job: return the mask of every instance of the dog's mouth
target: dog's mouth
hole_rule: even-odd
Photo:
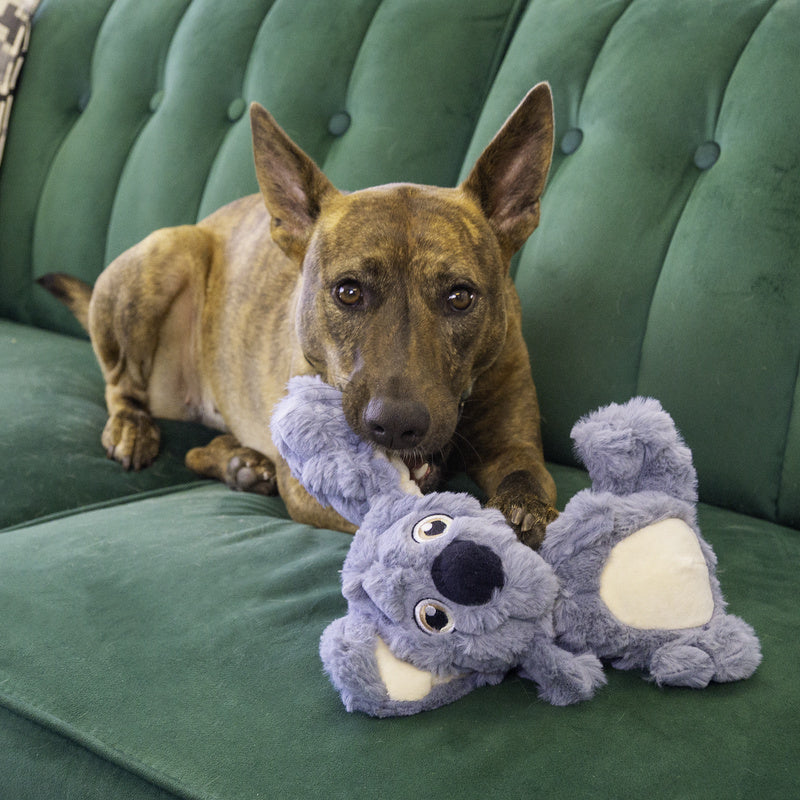
[[[424,484],[426,480],[432,473],[433,469],[430,459],[425,459],[420,456],[410,455],[412,456],[401,456],[401,459],[408,469],[412,480],[421,488]]]
[[[408,479],[423,494],[433,491],[438,487],[443,471],[442,464],[432,457],[408,452],[387,450],[383,449],[384,454],[399,467],[401,462],[408,471]]]

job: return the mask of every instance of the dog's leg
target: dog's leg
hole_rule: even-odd
[[[108,457],[117,461],[127,470],[132,468],[137,471],[150,465],[157,456],[160,442],[160,431],[149,412],[145,403],[140,397],[143,393],[140,388],[130,385],[126,382],[106,386],[106,402],[109,412],[109,417],[101,436],[101,442],[105,449]]]
[[[470,443],[472,455],[467,466],[468,472],[489,497],[488,504],[502,511],[522,542],[537,550],[543,541],[547,524],[557,517],[555,484],[545,466],[541,440],[538,402],[518,316],[510,320],[505,350],[496,363],[476,382],[474,391],[465,407],[459,434]]]
[[[277,463],[277,476],[280,495],[284,501],[293,520],[316,527],[341,531],[347,533],[355,533],[357,527],[346,520],[331,508],[320,505],[291,474],[288,465],[280,458]]]
[[[100,276],[92,292],[88,313],[88,328],[106,383],[105,397],[109,415],[101,440],[109,457],[119,461],[124,468],[137,470],[149,465],[158,454],[160,434],[152,416],[188,420],[197,416],[197,399],[192,397],[189,387],[196,383],[196,335],[206,276],[211,260],[211,247],[208,236],[192,225],[157,231],[118,257]]]
[[[188,468],[201,475],[221,481],[233,489],[268,495],[277,494],[277,487],[275,466],[267,457],[255,450],[241,445],[232,434],[224,434],[213,439],[207,446],[190,449],[186,455],[185,461]]]

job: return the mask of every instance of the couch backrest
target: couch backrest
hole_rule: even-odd
[[[580,415],[601,404],[640,393],[656,396],[673,415],[695,454],[704,499],[800,527],[800,137],[800,6],[791,0],[585,0],[275,0],[158,0],[45,0],[37,15],[0,177],[0,315],[74,333],[72,319],[31,283],[36,275],[61,269],[92,280],[110,259],[156,227],[196,220],[230,199],[255,190],[246,107],[252,99],[264,104],[342,189],[400,179],[454,185],[527,89],[540,80],[551,81],[556,103],[557,148],[539,227],[515,264],[550,459],[572,462],[569,428]]]

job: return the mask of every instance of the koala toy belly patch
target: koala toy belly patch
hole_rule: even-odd
[[[727,612],[716,574],[716,558],[696,524],[697,481],[691,455],[670,418],[656,400],[640,398],[601,409],[577,422],[572,433],[577,452],[588,469],[593,486],[576,494],[549,528],[539,553],[520,543],[500,512],[483,506],[469,494],[442,492],[420,495],[404,463],[358,438],[344,420],[340,392],[315,376],[292,378],[288,394],[276,408],[272,422],[273,440],[296,478],[316,499],[359,526],[342,569],[342,589],[348,612],[324,629],[319,647],[323,665],[348,710],[379,716],[409,715],[449,703],[480,686],[499,683],[511,670],[536,683],[540,699],[559,706],[590,699],[605,682],[602,660],[622,669],[640,669],[658,684],[701,688],[711,683],[749,678],[761,661],[760,644],[750,625]]]

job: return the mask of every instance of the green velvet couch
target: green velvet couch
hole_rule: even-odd
[[[44,0],[33,17],[30,46],[16,89],[0,181],[0,799],[7,800],[338,798],[792,798],[800,793],[800,728],[798,650],[800,530],[800,2],[791,0]],[[294,524],[279,499],[237,493],[196,477],[183,466],[184,451],[213,435],[201,427],[164,424],[162,453],[152,469],[130,474],[106,459],[98,438],[105,420],[102,379],[88,343],[67,313],[33,281],[44,272],[67,271],[92,281],[110,259],[157,227],[195,221],[230,200],[256,190],[246,108],[253,99],[265,105],[342,190],[398,180],[454,185],[527,89],[542,79],[552,83],[556,113],[556,149],[539,227],[514,263],[543,417],[546,451],[563,503],[587,482],[571,453],[569,431],[576,418],[602,404],[640,394],[656,396],[673,416],[693,451],[700,478],[700,524],[719,556],[719,575],[731,610],[755,626],[765,660],[751,680],[701,690],[659,689],[636,674],[608,670],[609,684],[586,704],[558,709],[537,700],[535,686],[514,676],[436,711],[393,721],[346,713],[321,668],[316,645],[324,626],[344,610],[337,575],[351,540],[347,535]]]

